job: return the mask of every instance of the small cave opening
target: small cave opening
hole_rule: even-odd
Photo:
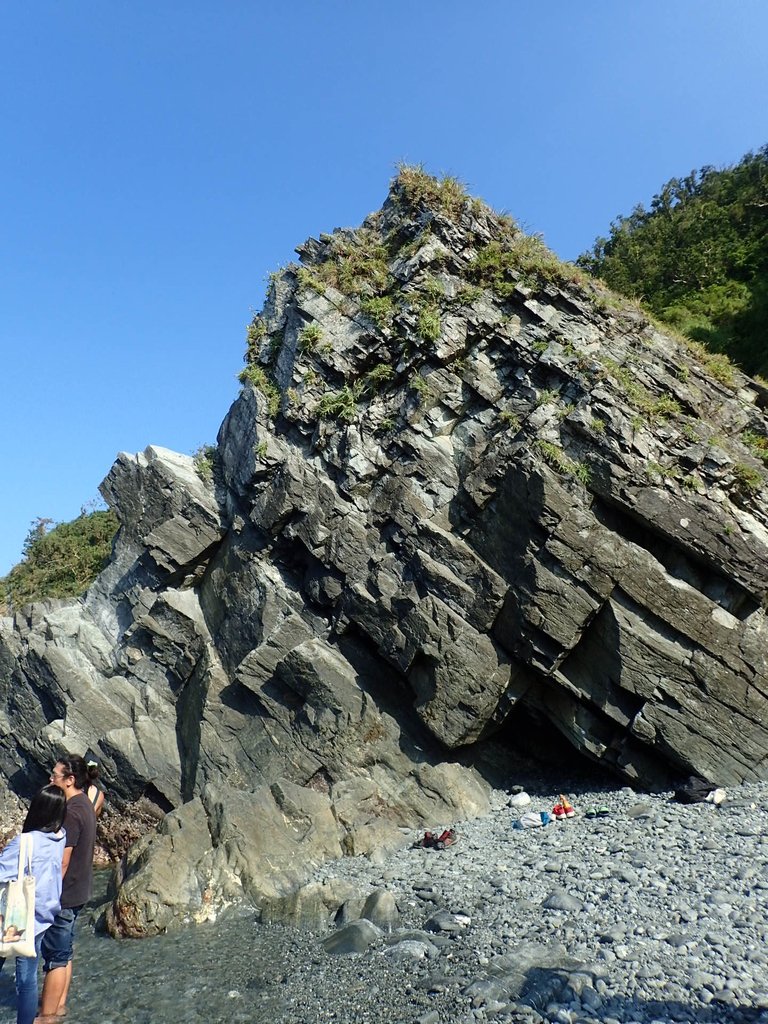
[[[542,712],[521,702],[517,704],[497,731],[474,744],[467,760],[493,788],[510,791],[516,785],[522,785],[530,795],[558,793],[573,794],[583,790],[608,790],[626,786],[628,782],[605,765],[600,764],[578,750],[547,718]]]

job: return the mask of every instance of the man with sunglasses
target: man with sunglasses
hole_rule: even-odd
[[[42,994],[39,1022],[54,1021],[66,1012],[66,1002],[72,975],[74,925],[79,912],[91,896],[96,820],[93,807],[86,794],[89,780],[87,764],[81,756],[67,756],[59,759],[50,775],[50,782],[63,790],[67,800],[64,825],[66,836],[63,860],[63,878],[60,910],[44,937],[41,952],[45,975]]]

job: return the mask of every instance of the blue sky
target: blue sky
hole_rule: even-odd
[[[723,166],[766,143],[768,4],[763,0],[591,0],[528,5],[514,0],[390,0],[385,4],[332,0],[275,4],[250,0],[78,0],[74,3],[10,0],[0,10],[0,194],[2,201],[0,300],[0,575],[18,560],[28,527],[35,517],[70,520],[93,498],[117,453],[156,444],[187,453],[213,440],[238,387],[246,325],[263,301],[267,273],[288,261],[305,237],[358,222],[381,205],[398,160],[422,164],[433,173],[453,173],[494,206],[509,212],[565,258],[573,258],[637,202],[647,202],[668,178],[707,164]]]

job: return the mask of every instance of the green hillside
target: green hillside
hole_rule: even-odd
[[[768,155],[766,145],[756,153],[750,153],[734,166],[719,170],[708,167],[666,183],[652,201],[648,210],[639,204],[629,216],[620,216],[611,224],[609,238],[598,238],[591,250],[579,256],[578,264],[619,292],[642,301],[657,317],[716,352],[723,352],[749,374],[768,376]]]
[[[51,527],[51,520],[39,519],[34,522],[25,541],[22,561],[12,568],[9,574],[0,580],[0,608],[10,611],[36,600],[77,596],[85,591],[99,573],[111,551],[111,545],[118,526],[116,517],[111,511],[102,510],[81,514],[77,519]]]

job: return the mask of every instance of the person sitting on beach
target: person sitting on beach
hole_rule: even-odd
[[[16,957],[17,1024],[32,1024],[36,1017],[38,1006],[38,965],[42,940],[59,910],[62,884],[62,864],[65,845],[65,834],[62,827],[66,809],[66,796],[57,785],[47,785],[33,798],[21,831],[32,835],[32,850],[31,871],[35,881],[35,957]],[[0,881],[14,880],[18,874],[20,836],[16,836],[0,854]],[[22,935],[14,924],[8,924],[3,935],[4,941],[13,941]]]

